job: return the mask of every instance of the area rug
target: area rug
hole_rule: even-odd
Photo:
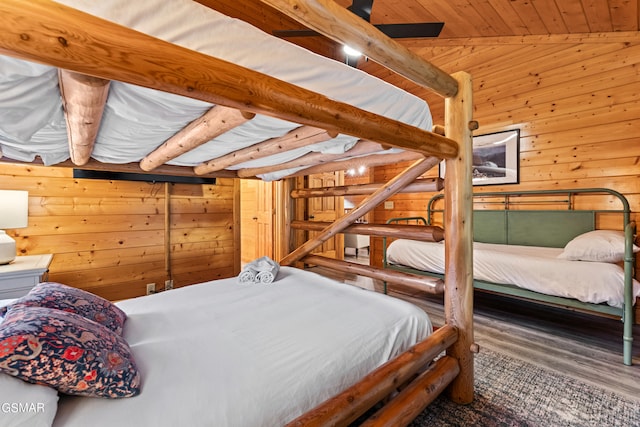
[[[475,358],[475,401],[468,405],[456,405],[442,395],[438,398],[414,420],[410,427],[473,426],[491,427],[495,426],[542,427],[577,427],[640,426],[640,395],[637,402],[628,398],[563,375],[485,348]]]

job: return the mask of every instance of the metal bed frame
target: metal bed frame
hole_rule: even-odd
[[[615,190],[604,188],[587,188],[583,189],[507,192],[482,192],[473,194],[474,206],[473,235],[476,242],[552,247],[562,247],[577,235],[596,229],[597,214],[622,214],[622,228],[625,233],[625,248],[624,267],[625,277],[624,304],[621,309],[604,304],[586,303],[573,299],[543,294],[507,284],[500,284],[474,279],[474,288],[485,291],[572,310],[619,318],[624,322],[623,341],[623,360],[625,365],[631,365],[634,317],[633,284],[635,261],[633,246],[636,230],[636,223],[630,220],[630,206],[625,196]],[[434,226],[434,217],[443,213],[444,209],[438,207],[444,199],[444,194],[439,193],[431,198],[427,206],[427,218],[420,217],[390,218],[387,223],[415,223]],[[575,198],[587,195],[608,196],[617,201],[620,208],[588,209],[575,209]],[[383,238],[383,262],[385,268],[411,273],[443,278],[442,274],[427,272],[404,266],[389,264],[387,260],[387,238]],[[526,206],[535,206],[549,206],[549,209],[531,209]],[[483,209],[476,209],[477,205],[483,205]]]

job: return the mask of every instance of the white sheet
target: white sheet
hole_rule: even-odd
[[[475,242],[474,247],[474,279],[503,284],[511,284],[544,294],[576,299],[583,302],[604,303],[616,307],[622,307],[624,300],[624,270],[616,264],[606,263],[562,260],[556,257],[562,252],[562,248],[550,248],[480,243]],[[444,256],[444,243],[420,242],[400,239],[392,242],[387,251],[388,262],[408,266],[420,270],[443,274]],[[634,280],[634,298],[640,295],[640,283]]]
[[[322,57],[288,42],[274,37],[242,21],[230,18],[190,0],[148,0],[142,1],[120,0],[97,1],[89,0],[58,0],[58,2],[137,30],[172,43],[211,55],[275,77],[375,113],[426,129],[431,129],[431,117],[427,104],[422,100],[385,82],[342,63]],[[69,159],[66,129],[58,87],[56,69],[0,56],[0,147],[6,157],[29,162],[38,154],[48,166]],[[137,162],[188,123],[207,111],[213,105],[200,101],[113,81],[92,158],[111,164]],[[173,160],[169,164],[191,166],[284,133],[300,125],[265,116],[258,117],[222,135],[211,142]],[[270,165],[292,160],[311,151],[341,153],[352,147],[357,138],[341,135],[330,141],[237,165],[233,169]],[[262,175],[265,180],[277,179],[286,173]]]
[[[279,426],[305,412],[355,382],[361,377],[430,333],[431,325],[424,311],[406,302],[330,280],[314,273],[283,267],[273,285],[238,284],[235,277],[125,301],[117,304],[129,315],[123,332],[134,353],[143,377],[142,393],[134,398],[118,400],[86,398],[63,398],[54,425],[58,427],[115,426],[194,426],[236,427]]]

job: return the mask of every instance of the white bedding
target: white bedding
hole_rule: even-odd
[[[620,308],[624,301],[624,271],[620,266],[610,263],[575,261],[570,261],[557,258],[563,248],[553,248],[482,243],[475,242],[474,247],[474,279],[503,284],[513,284],[523,288],[545,294],[576,299],[583,302],[596,303],[603,303]],[[389,262],[414,268],[419,270],[443,274],[444,256],[444,243],[420,242],[401,239],[393,242],[386,250]],[[634,298],[640,295],[640,283],[634,280]]]
[[[290,43],[267,34],[244,22],[230,18],[190,0],[148,0],[142,1],[120,0],[97,1],[89,0],[57,0],[61,3],[184,47],[211,55],[275,77],[375,113],[426,129],[431,129],[431,117],[427,104],[422,100],[385,82],[344,64],[315,54]],[[48,165],[69,159],[66,130],[57,81],[57,70],[51,67],[0,56],[0,148],[6,157],[31,162],[37,154]],[[212,105],[204,102],[113,81],[111,87],[100,130],[92,157],[105,163],[122,163],[137,162],[187,124],[207,111]],[[265,116],[258,117],[173,160],[169,164],[192,166],[275,136],[279,136],[300,125]],[[231,169],[277,164],[294,159],[310,151],[342,153],[352,147],[358,139],[341,134],[334,140],[237,165]],[[285,173],[262,175],[265,180],[277,179]],[[393,152],[399,150],[386,150],[379,153]]]
[[[423,311],[404,301],[336,282],[310,272],[283,267],[273,285],[239,284],[235,278],[201,284],[117,303],[128,315],[123,334],[131,346],[143,378],[142,393],[136,397],[116,400],[65,397],[61,399],[54,427],[117,426],[195,426],[236,427],[279,426],[305,412],[353,383],[431,332],[431,323]]]

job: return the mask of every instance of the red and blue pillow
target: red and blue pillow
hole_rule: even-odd
[[[22,305],[14,305],[8,311],[0,327],[0,371],[22,379],[30,383],[48,385],[66,394],[112,398],[119,398],[135,396],[140,392],[140,377],[130,347],[120,335],[95,322],[75,313],[51,308]]]
[[[26,295],[7,307],[0,308],[0,316],[4,315],[7,309],[14,307],[45,307],[74,313],[101,324],[118,334],[122,335],[126,314],[111,302],[87,291],[54,282],[44,282],[37,285]]]

